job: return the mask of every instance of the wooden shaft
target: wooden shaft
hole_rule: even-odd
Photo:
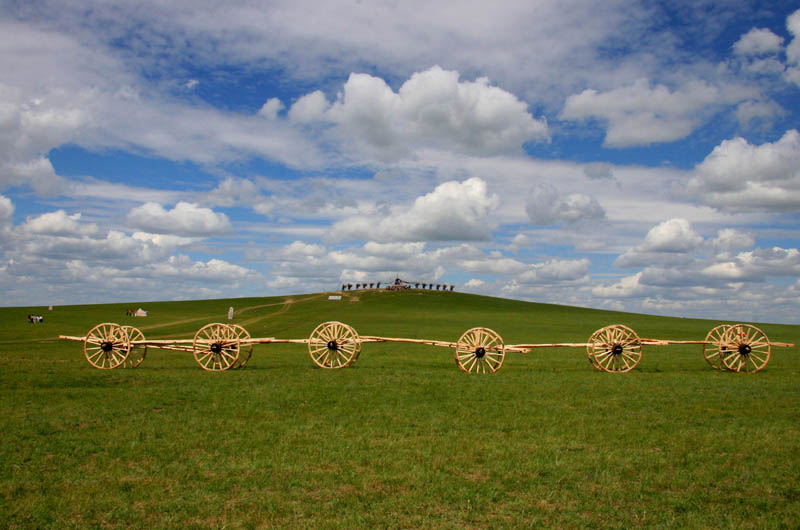
[[[679,340],[672,340],[652,339],[642,338],[641,341],[642,343],[647,345],[664,346],[674,344],[693,344],[702,345],[712,343],[707,341],[695,341],[691,340],[687,341]]]
[[[310,339],[288,339],[266,338],[257,338],[255,339],[246,339],[241,341],[242,344],[268,344],[273,343],[277,344],[280,343],[303,344],[308,344]]]
[[[417,339],[399,338],[370,336],[361,336],[361,342],[367,342],[371,343],[380,342],[388,342],[409,343],[429,345],[440,347],[457,348],[459,343],[455,342],[451,342],[428,339]],[[513,346],[504,346],[503,350],[507,352],[511,351],[512,352],[527,353],[528,349],[527,347]],[[501,348],[489,348],[490,351],[499,351]]]
[[[191,345],[194,343],[194,339],[174,339],[176,340],[168,339],[159,340],[157,339],[147,339],[149,340],[137,341],[131,341],[131,345],[137,345],[155,347],[159,347],[171,345]],[[214,342],[207,339],[205,340],[198,340],[198,342]]]
[[[512,349],[523,349],[527,350],[537,348],[562,347],[586,347],[590,344],[584,343],[548,343],[546,344],[524,344],[510,345],[506,347],[507,350]]]
[[[421,344],[441,347],[456,348],[459,343],[429,339],[417,339],[371,336],[360,336],[359,343],[372,343],[391,342]],[[131,346],[142,346],[180,351],[192,351],[193,348],[185,349],[181,346],[193,345],[194,339],[165,339],[157,340],[151,339],[140,341],[131,341]],[[528,353],[530,349],[540,348],[565,347],[584,348],[591,345],[591,343],[543,343],[541,344],[526,344],[508,345],[504,347],[505,352],[513,352]],[[239,341],[240,345],[247,345],[279,343],[308,344],[310,339],[280,339],[272,337],[258,338],[243,339]],[[648,339],[641,339],[641,344],[651,346],[661,346],[690,344],[695,345],[716,344],[716,341],[691,341]],[[58,339],[84,342],[86,337],[59,335]],[[769,342],[769,346],[795,348],[795,343]]]
[[[457,347],[457,343],[430,339],[420,339],[398,338],[387,337],[369,336],[361,336],[361,342],[389,342],[408,343],[421,344],[453,348]]]
[[[175,345],[177,346],[165,345],[159,345],[153,347],[155,348],[172,351],[176,351],[192,353],[194,352],[194,348],[190,346],[181,346]]]

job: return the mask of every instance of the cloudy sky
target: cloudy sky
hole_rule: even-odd
[[[681,316],[800,323],[800,13],[795,2],[582,0],[470,2],[272,0],[261,2],[83,0],[75,3],[13,0],[0,5],[0,302],[6,306],[271,295],[335,290],[345,282],[408,280],[454,284],[457,290],[536,301]]]

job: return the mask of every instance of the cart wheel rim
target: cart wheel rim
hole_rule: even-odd
[[[308,348],[310,356],[315,365],[327,369],[338,369],[346,367],[355,362],[360,354],[361,348],[360,338],[356,331],[349,325],[336,321],[330,321],[318,325],[312,332],[308,340]]]
[[[252,338],[249,333],[243,326],[236,324],[229,324],[236,332],[240,342],[239,347],[239,357],[232,369],[237,369],[244,368],[252,357],[254,345],[251,343],[244,343]]]
[[[491,329],[478,327],[466,331],[458,340],[455,353],[455,360],[458,368],[467,373],[494,373],[502,367],[505,357],[504,343],[501,336]]]
[[[223,323],[213,323],[202,327],[196,334],[193,341],[193,354],[196,361],[205,371],[226,371],[234,366],[239,356],[239,340],[237,331],[231,326]]]
[[[602,371],[613,373],[625,373],[634,369],[641,362],[642,352],[641,341],[637,334],[629,327],[618,324],[604,327],[594,332],[587,344],[587,353],[593,366]]]
[[[114,323],[101,323],[90,330],[84,340],[84,354],[88,363],[98,369],[113,369],[123,364],[126,360],[130,352],[130,340],[124,327]]]
[[[137,345],[136,342],[145,342],[145,336],[139,329],[132,326],[123,326],[123,327],[128,335],[131,347],[129,355],[124,364],[125,368],[137,368],[144,360],[147,353],[147,346],[143,345]]]
[[[710,366],[716,370],[720,370],[724,369],[723,358],[729,351],[729,342],[727,339],[727,334],[731,326],[724,324],[712,328],[708,333],[705,339],[706,344],[703,344],[703,355],[705,360]]]
[[[725,337],[727,350],[721,357],[724,368],[734,372],[755,373],[765,369],[771,357],[771,344],[766,334],[760,329],[754,326],[745,324],[730,325]]]

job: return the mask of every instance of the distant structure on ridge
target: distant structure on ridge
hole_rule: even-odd
[[[397,277],[394,281],[386,284],[383,289],[393,291],[397,290],[416,289],[446,291],[454,291],[455,286],[451,284],[425,283],[423,282],[410,282]],[[360,282],[358,283],[346,283],[342,284],[341,291],[357,290],[380,289],[384,282]]]

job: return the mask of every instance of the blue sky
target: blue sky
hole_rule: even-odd
[[[5,306],[272,295],[333,290],[345,283],[388,281],[398,275],[413,281],[453,284],[458,290],[527,300],[680,316],[800,323],[800,12],[792,2],[636,2],[626,1],[414,2],[142,2],[82,1],[78,7],[36,0],[5,3],[0,10],[0,281]]]

